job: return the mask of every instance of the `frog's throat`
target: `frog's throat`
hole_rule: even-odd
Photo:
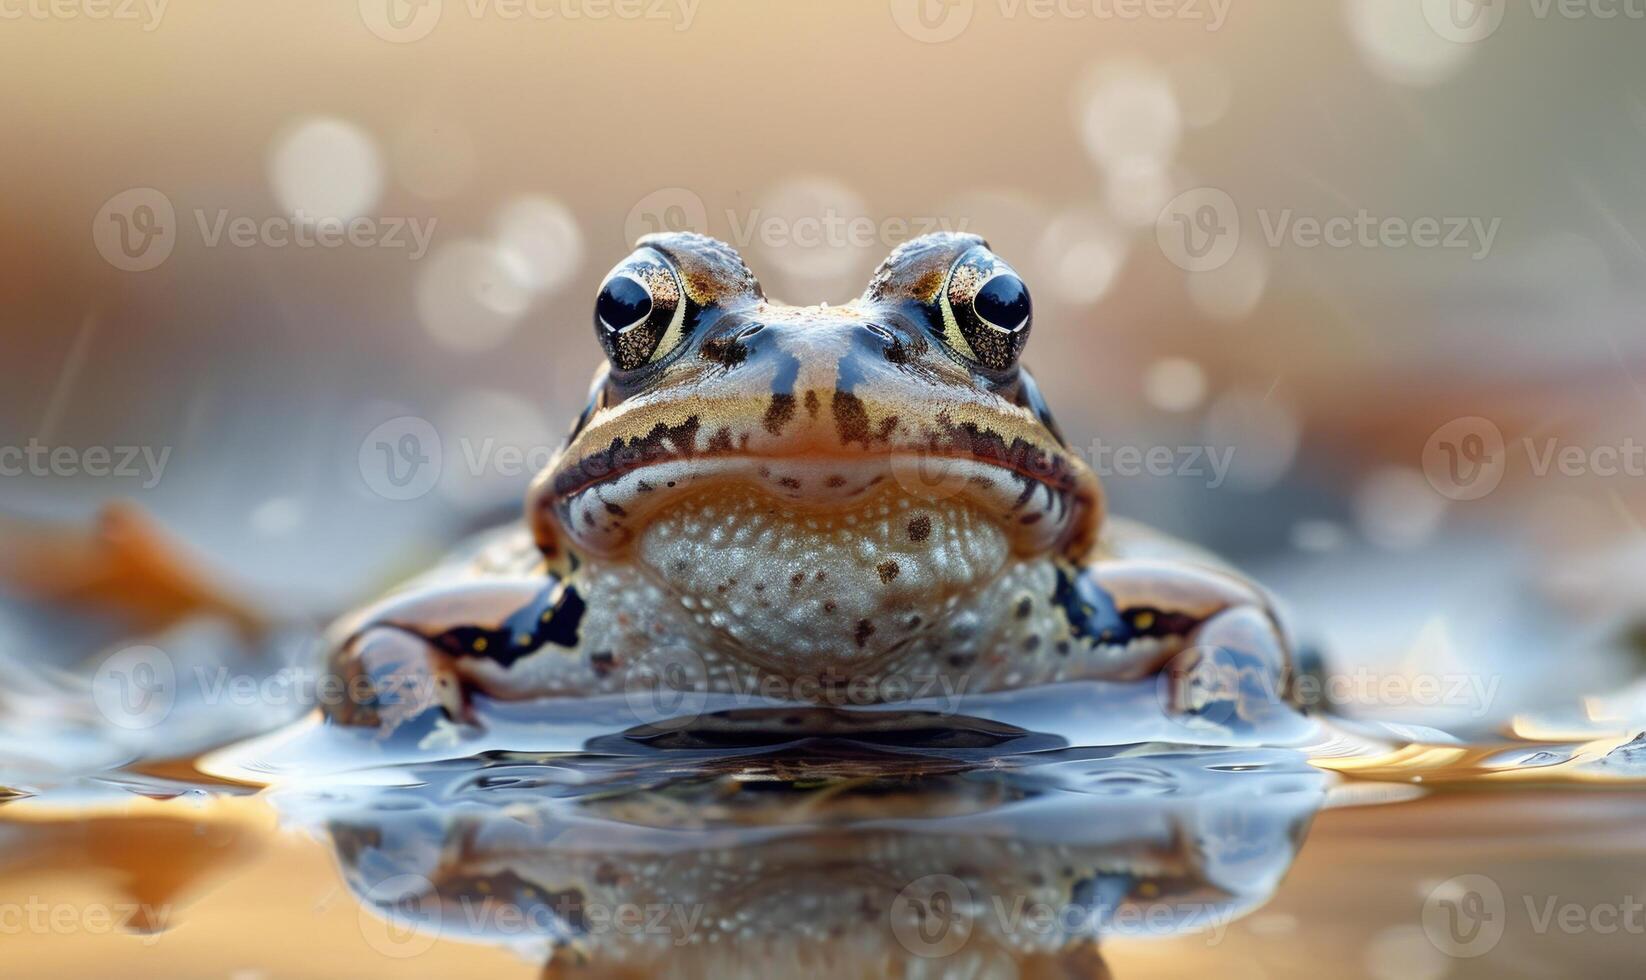
[[[714,493],[740,495],[751,492],[799,519],[814,516],[852,515],[889,499],[925,507],[952,501],[984,515],[1002,531],[1012,553],[1020,557],[1058,553],[1077,558],[1089,552],[1101,517],[1101,495],[1089,474],[1058,470],[1030,472],[968,456],[913,453],[835,456],[696,456],[664,460],[621,470],[605,479],[582,486],[561,484],[557,493],[549,472],[539,479],[527,503],[539,545],[551,559],[564,548],[610,558],[628,554],[657,515],[685,499]]]

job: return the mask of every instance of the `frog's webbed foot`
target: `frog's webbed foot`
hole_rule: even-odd
[[[1165,708],[1175,715],[1196,716],[1225,725],[1252,720],[1249,716],[1287,700],[1291,679],[1291,653],[1285,631],[1266,596],[1236,575],[1188,563],[1168,560],[1122,559],[1096,562],[1079,569],[1070,580],[1060,584],[1059,595],[1073,629],[1107,652],[1111,677],[1121,679],[1159,678]]]

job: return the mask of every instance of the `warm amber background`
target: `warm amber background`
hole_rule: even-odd
[[[956,39],[922,44],[899,29],[890,3],[701,2],[690,23],[591,18],[508,21],[449,0],[432,32],[410,44],[380,40],[351,0],[230,3],[172,0],[159,23],[0,20],[5,149],[0,155],[0,444],[173,446],[162,482],[14,477],[1,480],[5,511],[78,518],[108,495],[133,494],[248,582],[325,611],[341,607],[514,497],[526,478],[455,473],[415,502],[383,501],[363,486],[356,455],[368,430],[396,414],[430,418],[456,460],[460,437],[552,444],[577,404],[598,350],[588,333],[590,295],[625,249],[630,211],[660,190],[683,187],[703,201],[710,231],[725,238],[756,215],[940,218],[988,234],[1035,288],[1039,314],[1029,357],[1074,442],[1234,447],[1236,477],[1215,491],[1193,478],[1110,477],[1117,509],[1149,518],[1241,557],[1292,597],[1350,659],[1406,649],[1438,619],[1460,646],[1563,669],[1518,672],[1578,689],[1622,672],[1592,647],[1567,657],[1568,615],[1604,627],[1639,603],[1641,480],[1528,479],[1523,458],[1498,493],[1475,503],[1448,503],[1421,479],[1422,445],[1439,425],[1466,414],[1492,418],[1511,441],[1536,432],[1595,446],[1641,432],[1646,113],[1642,20],[1540,20],[1518,3],[1494,37],[1460,46],[1429,33],[1418,0],[1235,1],[1219,31],[1198,20],[1041,19],[981,0]],[[374,148],[381,185],[366,214],[436,222],[433,252],[416,262],[395,250],[204,247],[193,211],[279,216],[285,135],[318,117],[337,120]],[[481,276],[518,314],[489,320],[472,293],[429,285],[456,306],[432,331],[416,295],[445,250],[494,261],[497,217],[522,198],[546,198],[574,219],[580,247],[546,253],[537,271],[564,281],[531,297]],[[1375,215],[1500,218],[1494,249],[1480,262],[1451,251],[1263,248],[1253,211],[1351,215],[1362,206]],[[1188,275],[1161,255],[1151,220],[1163,193],[1207,184],[1241,202],[1250,246],[1221,274]],[[118,191],[146,185],[170,198],[181,222],[175,252],[154,271],[122,272],[100,258],[90,230],[101,205]],[[858,248],[744,247],[770,293],[796,303],[851,298],[893,239]],[[1185,119],[1154,161],[1156,180],[1121,182],[1104,160],[1160,131],[1154,92]],[[1118,76],[1136,95],[1088,141],[1081,129],[1095,83]],[[1166,383],[1152,395],[1146,379],[1164,357],[1198,365],[1205,394]],[[325,154],[300,156],[320,190],[358,191],[362,182]],[[464,310],[497,327],[486,344],[465,330]],[[1593,567],[1550,545],[1606,548]],[[795,190],[820,179],[824,205]]]

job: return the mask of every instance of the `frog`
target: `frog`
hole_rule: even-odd
[[[526,703],[550,716],[569,701],[623,694],[665,676],[674,690],[753,693],[793,704],[872,706],[934,689],[982,696],[1082,681],[1127,682],[1166,677],[1176,707],[1189,711],[1208,700],[1205,678],[1189,668],[1215,659],[1284,698],[1293,646],[1269,593],[1213,557],[1107,513],[1101,481],[1065,438],[1022,356],[1035,321],[1026,281],[978,234],[941,231],[897,244],[854,302],[795,307],[770,298],[733,245],[688,230],[648,235],[603,278],[594,301],[593,332],[605,356],[564,442],[526,491],[522,518],[486,534],[437,567],[337,623],[330,635],[327,665],[353,694],[325,706],[330,722],[391,732],[416,717],[483,725],[476,703]]]

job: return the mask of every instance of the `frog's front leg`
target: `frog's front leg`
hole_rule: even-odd
[[[1056,595],[1076,636],[1083,637],[1108,665],[1105,675],[1116,680],[1158,677],[1172,713],[1199,714],[1213,701],[1238,704],[1257,696],[1270,705],[1287,697],[1291,678],[1291,652],[1285,631],[1266,596],[1234,574],[1181,561],[1105,558],[1062,574]]]
[[[340,680],[338,697],[325,700],[326,716],[341,724],[379,728],[385,734],[434,710],[450,721],[473,722],[467,692],[476,689],[490,692],[485,679],[526,657],[553,647],[575,648],[584,604],[576,589],[553,575],[535,574],[516,577],[483,577],[410,589],[384,600],[337,628],[330,658],[330,672]]]

